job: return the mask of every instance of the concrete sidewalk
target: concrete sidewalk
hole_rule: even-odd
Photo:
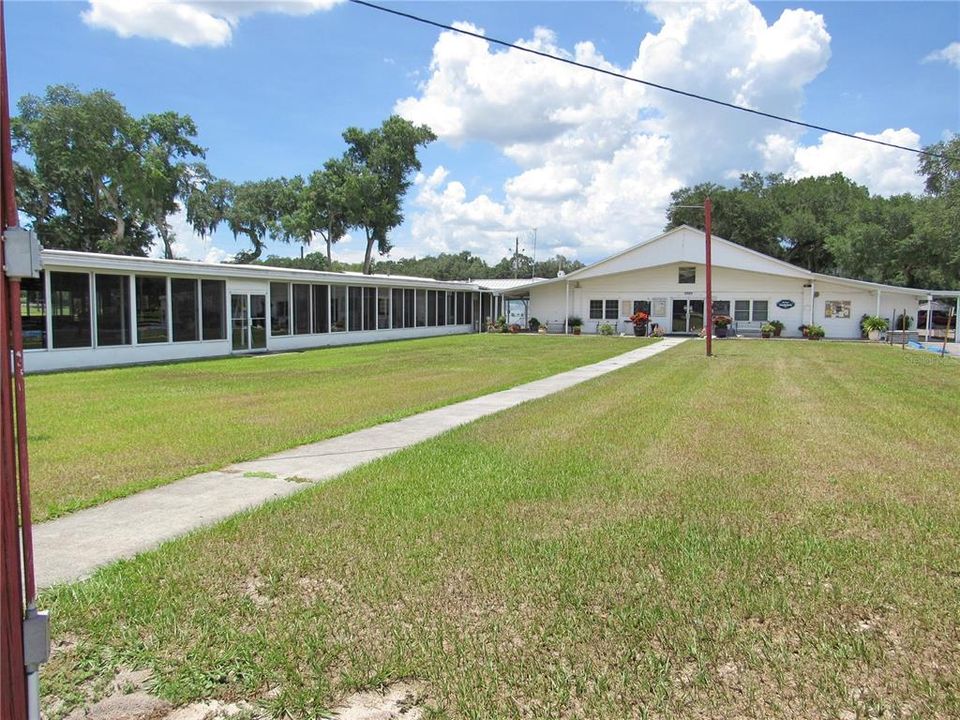
[[[122,558],[128,558],[198,528],[209,525],[274,498],[285,496],[411,445],[427,440],[458,426],[536,398],[540,398],[651,357],[684,342],[687,338],[668,338],[609,359],[505,390],[258,459],[188,478],[34,526],[37,583],[41,588],[82,579],[99,567]]]

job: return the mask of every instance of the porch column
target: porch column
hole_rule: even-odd
[[[927,305],[925,329],[925,333],[926,335],[925,340],[929,342],[931,329],[932,319],[932,308],[933,296],[929,294],[927,296]]]
[[[956,311],[954,317],[954,342],[960,343],[960,295],[958,295],[956,299]]]
[[[809,324],[812,325],[816,323],[814,323],[815,317],[815,300],[816,296],[815,287],[815,281],[811,280],[810,289],[811,287],[811,296],[810,315]]]
[[[879,318],[881,311],[881,291],[878,289],[876,292],[876,311],[875,315]]]
[[[569,282],[565,282],[565,305],[564,328],[564,334],[568,334],[569,330],[568,324],[569,322]]]

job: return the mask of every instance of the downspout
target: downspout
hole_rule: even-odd
[[[877,296],[876,301],[876,311],[875,315],[879,318],[881,311],[881,291],[878,289],[876,293]]]
[[[564,329],[564,334],[569,334],[569,282],[565,282],[565,306]]]
[[[815,281],[811,279],[811,296],[810,315],[809,324],[812,325],[814,324],[815,314],[815,300],[816,296],[815,287]]]
[[[930,293],[927,296],[927,305],[925,329],[925,341],[929,342],[930,338],[932,314],[932,307],[933,297]]]

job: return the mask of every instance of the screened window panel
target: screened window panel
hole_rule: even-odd
[[[735,300],[735,311],[734,320],[739,321],[746,322],[750,320],[750,301],[742,300]]]
[[[135,280],[136,291],[137,323],[137,343],[151,343],[166,342],[168,338],[167,320],[168,312],[167,282],[165,277],[137,276]]]
[[[310,285],[306,284],[293,284],[292,288],[293,302],[293,329],[295,334],[309,334],[311,331],[311,319],[310,315],[311,297],[311,292]]]
[[[465,309],[464,322],[467,324],[472,324],[473,320],[473,299],[475,294],[471,292],[469,293],[464,293],[465,297]]]
[[[372,330],[377,328],[377,295],[376,288],[368,287],[370,288],[363,288],[363,330]]]
[[[400,289],[392,289],[392,328],[404,328],[404,292]]]
[[[40,278],[25,278],[21,280],[21,294],[20,307],[24,349],[47,349],[46,313],[45,284],[44,275],[41,271]]]
[[[422,327],[426,326],[427,308],[426,290],[416,290],[416,327]]]
[[[91,347],[90,282],[89,275],[85,273],[51,272],[51,304],[53,332],[52,346],[56,348]]]
[[[461,291],[457,291],[456,295],[457,297],[457,324],[465,324],[465,292]]]
[[[603,319],[603,300],[589,300],[589,319]]]
[[[336,332],[341,332],[346,330],[346,313],[347,291],[346,286],[332,285],[330,288],[330,321],[331,331]]]
[[[199,337],[198,317],[199,313],[199,304],[197,280],[191,279],[173,278],[171,282],[173,338],[173,342],[197,341]]]
[[[446,299],[446,293],[443,291],[438,291],[437,296],[438,297],[437,304],[437,324],[444,327],[447,323],[446,318],[446,308],[447,304]]]
[[[758,322],[766,322],[768,318],[768,301],[764,300],[753,300],[753,321]]]
[[[618,317],[618,301],[609,299],[605,301],[605,313],[604,318],[610,320],[616,320]]]
[[[97,346],[112,346],[127,345],[131,343],[130,300],[129,277],[120,275],[95,274],[95,289],[97,328]]]
[[[202,340],[226,340],[226,288],[225,281],[219,280],[201,280],[201,314]]]
[[[427,326],[436,326],[437,322],[436,318],[437,310],[437,292],[432,290],[427,292]]]
[[[360,331],[363,327],[363,320],[362,313],[363,309],[362,288],[353,286],[348,288],[348,324],[347,329],[350,331]]]
[[[380,329],[389,329],[391,326],[391,292],[389,288],[379,288],[377,295],[377,327]]]
[[[272,336],[285,336],[290,334],[290,287],[289,283],[270,282],[270,312],[271,332]]]
[[[414,305],[415,301],[415,294],[413,289],[404,289],[404,327],[414,327],[415,325]]]
[[[456,325],[456,293],[452,291],[447,291],[447,325]]]
[[[314,285],[312,288],[313,312],[313,333],[325,333],[329,332],[328,302],[329,300],[329,287],[326,285]]]

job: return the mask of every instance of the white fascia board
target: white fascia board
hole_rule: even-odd
[[[929,295],[937,297],[960,297],[960,290],[943,290],[912,288],[846,278],[819,273],[813,273],[813,279],[820,281],[878,290],[885,292],[913,295],[925,298]]]
[[[223,279],[254,279],[266,281],[308,282],[362,286],[386,286],[446,290],[475,291],[479,289],[474,283],[451,281],[439,281],[427,278],[419,279],[406,276],[348,274],[335,272],[234,264],[207,263],[196,261],[172,260],[58,250],[43,250],[41,256],[45,268],[58,269],[115,271],[142,274],[187,275]]]

